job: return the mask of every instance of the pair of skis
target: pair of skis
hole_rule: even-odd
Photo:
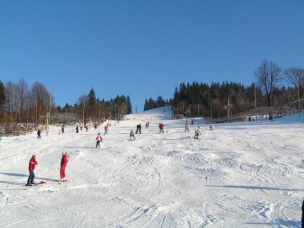
[[[27,184],[24,186],[35,186],[42,185],[46,183],[45,181],[41,181],[38,183],[27,185]],[[67,182],[67,180],[62,181],[58,180],[58,184],[60,184],[64,182]]]
[[[29,184],[31,185],[26,184],[25,186],[36,186],[41,185],[47,183],[44,181],[40,181],[39,183]]]

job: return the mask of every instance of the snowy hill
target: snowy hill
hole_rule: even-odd
[[[52,126],[48,136],[42,135],[42,139],[37,139],[36,133],[24,136],[2,138],[0,156],[0,227],[222,227],[300,227],[301,209],[304,187],[303,130],[303,117],[293,116],[277,119],[274,123],[270,121],[220,124],[213,125],[213,131],[201,120],[196,120],[194,125],[189,125],[190,132],[184,132],[185,121],[172,119],[171,107],[164,107],[126,116],[124,121],[112,122],[107,135],[103,135],[103,126],[76,134],[74,126],[66,126],[65,134],[58,134],[61,128]],[[28,176],[28,161],[34,153],[37,157],[38,165],[35,170],[36,182],[45,181],[44,185],[25,187]],[[61,155],[63,151],[67,151],[69,162],[66,170],[68,182],[58,183]],[[130,140],[129,134],[131,129],[135,131],[137,124],[142,124],[142,134],[136,134],[136,140]],[[95,139],[99,131],[103,138],[100,149],[95,149]],[[197,141],[193,137],[196,126],[201,125],[202,134]],[[159,122],[165,123],[165,133],[161,134],[158,127]],[[146,122],[150,122],[150,127],[145,127]]]

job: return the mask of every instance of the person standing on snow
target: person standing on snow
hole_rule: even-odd
[[[138,132],[141,134],[141,124],[137,125],[136,135]]]
[[[198,136],[201,135],[200,127],[198,125],[198,128],[196,129],[194,138],[197,139],[198,139]]]
[[[96,148],[100,148],[100,143],[102,140],[102,138],[99,132],[96,138]]]
[[[67,181],[66,178],[65,170],[68,162],[67,152],[62,152],[61,164],[60,169],[60,182],[64,182]]]
[[[38,129],[37,134],[37,139],[41,138],[41,131],[42,130]]]
[[[130,135],[130,140],[133,136],[134,139],[136,139],[135,136],[134,132],[135,131],[131,130]]]
[[[105,132],[104,133],[105,136],[108,132],[108,126],[107,124],[104,128]]]
[[[76,133],[80,132],[79,131],[78,124],[76,127]]]
[[[64,133],[64,126],[63,124],[61,129],[62,133]]]
[[[164,124],[160,123],[159,125],[160,133],[164,133],[163,128],[164,128]]]
[[[32,186],[30,185],[35,184],[34,179],[35,179],[35,175],[34,170],[35,170],[35,166],[39,164],[38,163],[36,159],[36,156],[34,155],[33,154],[29,162],[29,175],[28,180],[26,186]]]
[[[189,133],[188,121],[186,119],[185,130],[184,132],[188,131]]]

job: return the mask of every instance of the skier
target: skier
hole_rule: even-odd
[[[189,133],[188,121],[186,119],[185,130],[184,132],[188,131]]]
[[[137,129],[135,133],[137,134],[139,132],[141,135],[141,124],[139,124],[138,126],[137,124]]]
[[[210,123],[210,130],[212,130],[212,125]]]
[[[26,186],[30,186],[36,183],[34,183],[35,176],[34,169],[35,171],[35,166],[39,164],[38,163],[36,159],[36,156],[34,155],[33,154],[29,162],[29,175],[28,180]]]
[[[134,132],[135,131],[131,130],[130,135],[130,140],[133,136],[134,139],[136,139],[135,136]]]
[[[38,129],[37,134],[37,139],[41,138],[41,131],[42,130]]]
[[[80,132],[79,131],[78,124],[76,127],[76,133]]]
[[[68,162],[67,152],[62,152],[61,164],[60,169],[60,182],[64,182],[67,181],[66,178],[65,170]]]
[[[64,133],[64,126],[63,124],[61,129],[62,133]]]
[[[96,138],[96,148],[100,148],[100,143],[102,140],[102,138],[99,132]]]
[[[164,128],[164,124],[160,123],[159,125],[160,133],[164,133],[163,128]]]
[[[108,132],[108,126],[107,124],[104,128],[105,132],[104,133],[105,136]]]
[[[198,136],[201,135],[200,127],[198,125],[198,128],[196,129],[194,138],[197,139],[198,139]]]

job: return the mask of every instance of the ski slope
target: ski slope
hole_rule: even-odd
[[[190,132],[184,132],[185,120],[172,120],[169,106],[126,116],[124,121],[112,122],[107,135],[103,135],[103,125],[85,132],[75,133],[75,126],[66,126],[64,134],[58,134],[61,126],[52,126],[48,135],[38,140],[35,131],[31,134],[17,137],[2,137],[0,159],[0,227],[169,227],[300,227],[301,206],[304,195],[303,117],[293,116],[277,119],[273,122],[268,121],[219,124],[213,125],[213,130],[209,131],[209,125],[196,118],[194,126],[189,124]],[[25,187],[28,176],[28,161],[34,153],[37,157],[38,165],[35,170],[36,182],[47,181],[44,185]],[[66,170],[68,182],[58,183],[61,155],[63,151],[67,151],[69,162]],[[137,124],[142,124],[142,134],[136,134],[136,140],[130,140],[129,134],[132,128],[135,132]],[[100,149],[95,149],[95,139],[99,131],[103,137]],[[195,128],[199,125],[203,131],[198,140],[193,139]],[[165,123],[164,133],[160,135],[158,127],[159,122]],[[144,126],[146,122],[150,123],[149,129]]]

